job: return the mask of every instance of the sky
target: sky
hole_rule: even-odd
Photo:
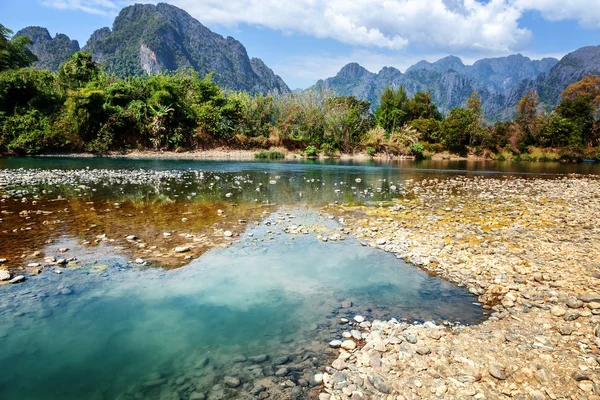
[[[392,66],[402,70],[421,60],[434,61],[448,55],[459,56],[466,65],[484,57],[496,57],[519,53],[534,59],[549,57],[559,58],[580,47],[600,44],[600,0],[292,0],[169,0],[168,2],[183,9],[215,32],[238,39],[246,48],[250,57],[259,57],[292,88],[305,88],[322,79],[333,76],[348,62],[357,62],[372,72],[378,72],[383,66]],[[52,35],[63,33],[76,40],[83,46],[93,31],[110,25],[121,8],[139,1],[123,0],[0,0],[0,23],[15,31],[31,25],[47,27]]]

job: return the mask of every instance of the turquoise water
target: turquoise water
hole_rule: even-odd
[[[252,398],[251,391],[275,371],[274,360],[285,355],[294,371],[286,379],[309,379],[319,368],[329,341],[338,338],[342,329],[338,318],[364,314],[368,319],[393,317],[411,320],[445,320],[474,323],[483,318],[480,308],[465,291],[404,264],[392,255],[364,246],[348,237],[345,241],[322,243],[313,234],[297,235],[283,233],[283,227],[290,224],[322,224],[335,229],[336,223],[304,209],[286,210],[298,218],[281,221],[282,213],[264,219],[280,223],[253,227],[239,242],[225,249],[215,249],[183,268],[171,271],[131,267],[121,258],[107,247],[83,250],[67,239],[45,250],[49,255],[65,244],[77,250],[84,268],[66,271],[60,275],[46,273],[28,280],[26,284],[1,288],[0,321],[3,350],[0,355],[0,399],[80,399],[189,398],[192,393],[200,393],[213,398]],[[257,365],[250,362],[232,363],[235,356],[250,357],[267,353],[270,359]],[[241,385],[234,389],[221,387],[225,374],[240,377]],[[293,398],[291,389],[281,390],[276,385],[275,389],[282,398]],[[308,388],[302,387],[298,395],[308,397]],[[106,269],[93,267],[99,264],[109,265]]]
[[[93,201],[153,201],[157,199],[194,206],[206,201],[271,205],[272,215],[267,215],[256,225],[250,224],[239,240],[225,249],[212,249],[183,268],[168,270],[138,266],[125,253],[105,243],[95,247],[80,246],[81,237],[67,236],[75,231],[65,229],[62,238],[43,249],[46,256],[62,257],[58,249],[66,246],[82,268],[65,268],[60,276],[47,267],[41,275],[28,277],[26,283],[0,287],[0,339],[4,347],[0,353],[0,399],[122,399],[251,399],[266,390],[271,399],[309,398],[315,394],[309,381],[338,351],[328,349],[328,343],[349,327],[340,324],[340,317],[366,316],[368,320],[396,318],[400,320],[475,323],[484,317],[480,307],[466,291],[403,263],[393,255],[365,246],[342,233],[345,241],[318,242],[316,234],[284,234],[284,227],[301,224],[339,232],[340,224],[318,213],[319,206],[332,202],[367,202],[399,199],[406,180],[443,179],[474,173],[490,176],[517,174],[558,173],[560,168],[543,171],[513,171],[509,168],[470,168],[466,165],[411,164],[399,169],[395,164],[154,161],[95,159],[0,159],[0,173],[4,194],[15,199],[36,196],[50,204],[59,195]],[[63,224],[77,226],[77,215],[63,214]],[[282,364],[288,367],[286,374],[275,376]],[[225,376],[237,378],[232,385],[225,385]],[[6,250],[0,234],[0,256]],[[10,209],[12,202],[5,202],[1,208]]]

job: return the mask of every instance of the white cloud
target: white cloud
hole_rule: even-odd
[[[582,26],[592,29],[600,29],[600,0],[514,0],[514,6],[522,10],[539,10],[544,18],[551,21],[570,20],[577,20]]]
[[[128,5],[126,4],[118,4],[117,2],[109,0],[42,0],[41,4],[50,7],[67,10],[73,10],[82,11],[88,13],[108,16],[115,15],[119,10],[122,5]]]

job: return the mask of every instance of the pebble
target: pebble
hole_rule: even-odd
[[[236,388],[240,386],[241,385],[241,381],[239,378],[230,376],[225,376],[224,379],[224,383],[227,387],[232,388]]]
[[[361,323],[365,321],[365,318],[362,316],[358,315],[354,317],[354,321],[358,322],[356,323]]]
[[[352,340],[348,340],[345,340],[342,342],[340,347],[346,350],[353,350],[357,348],[356,343]]]
[[[11,275],[8,271],[4,270],[0,270],[0,281],[6,281],[11,279]]]
[[[551,308],[551,314],[557,317],[563,317],[561,316],[565,315],[566,311],[563,307],[557,306],[555,306]]]
[[[19,276],[16,276],[10,280],[9,281],[10,284],[15,284],[24,282],[26,278],[22,275],[17,275]]]
[[[497,366],[492,365],[491,367],[490,365],[489,371],[490,375],[499,380],[505,380],[506,378],[505,372]]]
[[[233,233],[232,232],[227,230],[228,231],[224,231],[223,235],[226,237],[232,237],[233,235]]]
[[[174,250],[175,253],[181,253],[188,252],[190,251],[190,247],[186,246],[176,246]]]
[[[342,346],[342,342],[343,341],[335,339],[337,340],[331,340],[333,341],[329,342],[329,347],[334,348],[338,348]]]

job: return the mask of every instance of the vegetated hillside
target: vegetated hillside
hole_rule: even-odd
[[[193,69],[202,76],[214,72],[214,81],[225,88],[236,90],[243,90],[253,93],[290,93],[286,83],[259,59],[250,59],[244,46],[232,37],[225,38],[213,32],[183,10],[164,3],[154,4],[138,4],[124,8],[115,19],[112,29],[107,27],[96,30],[91,36],[83,49],[92,53],[94,60],[102,64],[108,72],[120,77],[158,73],[162,71],[174,71],[180,69]],[[78,45],[69,47],[62,44],[69,39],[62,34],[52,39],[44,28],[29,27],[18,33],[29,37],[33,40],[32,50],[40,59],[38,67],[56,70],[59,64],[80,48]],[[60,45],[60,51],[54,51]]]

